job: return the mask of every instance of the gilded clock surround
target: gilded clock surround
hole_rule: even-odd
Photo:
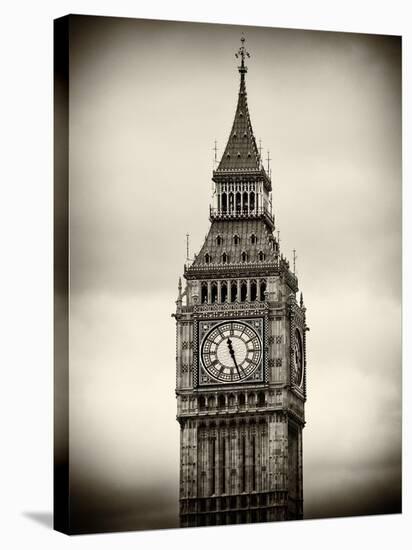
[[[270,172],[264,168],[253,132],[248,108],[245,77],[247,70],[245,63],[246,51],[243,38],[239,54],[240,89],[233,126],[224,152],[212,179],[215,185],[214,202],[209,211],[211,225],[203,246],[192,262],[184,266],[185,287],[180,280],[176,305],[176,378],[177,418],[180,425],[180,522],[182,527],[299,519],[303,518],[303,484],[302,431],[305,424],[304,409],[306,398],[306,311],[302,296],[297,300],[298,280],[280,250],[278,239],[274,235],[275,221],[272,211],[272,189]],[[252,344],[240,333],[245,326],[258,340]],[[218,327],[226,327],[220,335]]]

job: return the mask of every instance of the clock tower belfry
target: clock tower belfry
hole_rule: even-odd
[[[185,289],[180,280],[176,308],[176,377],[177,419],[180,425],[180,521],[182,527],[303,519],[302,464],[302,430],[305,424],[304,405],[306,398],[306,312],[301,295],[297,301],[298,281],[280,250],[278,239],[274,236],[275,222],[272,212],[272,186],[269,168],[265,170],[253,132],[247,103],[245,58],[249,56],[242,36],[240,49],[236,55],[239,59],[240,86],[234,121],[224,153],[212,178],[215,186],[214,203],[210,208],[210,229],[200,252],[184,269]]]

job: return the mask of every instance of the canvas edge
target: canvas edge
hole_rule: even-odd
[[[69,117],[69,27],[70,15],[53,20],[54,88],[54,166],[53,172],[54,182],[54,234],[53,241],[54,263],[54,437],[53,446],[54,450],[53,489],[53,529],[70,535],[69,474],[69,276]]]

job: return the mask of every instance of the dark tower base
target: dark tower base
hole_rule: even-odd
[[[207,526],[281,521],[289,519],[301,519],[301,517],[293,517],[288,513],[287,492],[278,491],[274,492],[243,494],[199,499],[195,498],[181,501],[181,527]]]
[[[221,411],[218,406],[208,411],[194,410],[189,418],[180,418],[182,451],[181,477],[180,522],[182,527],[251,523],[303,519],[300,453],[301,429],[297,423],[282,411],[267,412],[270,405],[265,401],[259,404],[255,402],[255,391],[246,394],[250,404],[245,409],[225,407]],[[219,401],[212,399],[212,406]],[[198,401],[191,403],[196,407]]]

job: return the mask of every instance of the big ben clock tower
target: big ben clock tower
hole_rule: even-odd
[[[306,322],[302,294],[297,301],[298,281],[279,249],[279,241],[274,237],[275,222],[272,212],[272,188],[270,174],[264,169],[252,128],[247,102],[245,57],[249,57],[242,36],[239,57],[240,88],[234,121],[224,153],[212,178],[215,186],[214,203],[210,210],[210,229],[200,252],[184,271],[185,289],[180,281],[175,318],[177,330],[176,374],[177,418],[180,425],[180,521],[182,527],[303,519],[302,465],[302,430],[304,426],[304,405],[306,398]]]

